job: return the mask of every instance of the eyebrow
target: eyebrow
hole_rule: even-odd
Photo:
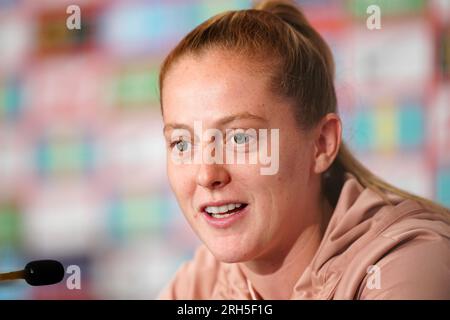
[[[224,117],[216,121],[216,125],[219,126],[223,126],[232,122],[240,120],[245,120],[249,119],[251,120],[255,120],[268,123],[267,122],[268,120],[263,117],[247,112],[243,112],[243,113],[236,114]],[[188,125],[180,123],[169,123],[164,126],[163,131],[164,132],[165,132],[171,129],[176,129],[176,128],[189,130],[192,131],[192,127]]]

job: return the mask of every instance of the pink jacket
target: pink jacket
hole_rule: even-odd
[[[394,206],[386,205],[377,194],[361,185],[351,174],[347,174],[347,179],[344,185],[337,205],[323,237],[320,246],[311,262],[294,286],[291,299],[450,299],[450,214],[446,215],[430,212],[414,201],[408,200],[392,195]],[[222,263],[215,258],[203,244],[197,250],[193,259],[183,264],[169,284],[159,295],[159,299],[255,299],[259,297],[249,280],[243,274],[238,263],[232,264]]]

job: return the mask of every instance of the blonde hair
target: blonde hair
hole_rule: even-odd
[[[271,89],[279,94],[292,99],[295,103],[296,119],[301,129],[308,130],[316,124],[328,113],[337,113],[337,100],[334,85],[334,64],[331,51],[323,39],[309,23],[300,9],[294,4],[288,1],[263,1],[252,9],[226,12],[217,15],[207,20],[188,33],[168,55],[162,64],[159,81],[161,106],[163,113],[162,95],[164,78],[172,65],[181,57],[188,54],[200,55],[210,49],[221,49],[242,55],[264,66],[271,66],[266,71],[271,77]],[[356,159],[349,150],[344,142],[342,142],[337,157],[331,166],[322,176],[322,192],[333,207],[335,207],[345,179],[345,172],[352,173],[361,184],[379,194],[386,203],[392,204],[386,193],[390,192],[401,197],[414,200],[433,211],[449,213],[448,209],[430,200],[417,196],[393,186],[376,176]]]

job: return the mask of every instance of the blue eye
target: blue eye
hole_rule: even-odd
[[[240,144],[247,143],[249,141],[250,137],[247,135],[243,133],[238,133],[233,136],[233,139],[236,144]]]
[[[186,141],[181,141],[176,144],[178,150],[182,152],[182,151],[186,151],[188,149],[188,145]]]
[[[187,141],[181,140],[180,140],[173,142],[171,145],[172,148],[175,147],[179,150],[178,151],[182,152],[186,151],[189,147],[189,145]]]

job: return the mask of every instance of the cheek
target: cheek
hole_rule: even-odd
[[[287,178],[290,180],[303,180],[308,173],[309,168],[311,164],[311,150],[309,145],[305,143],[301,143],[294,141],[289,142],[291,143],[281,144],[282,148],[280,150],[280,176],[283,180]]]
[[[184,165],[178,165],[173,163],[169,161],[167,164],[167,173],[170,185],[176,197],[180,203],[184,206],[187,199],[193,194],[195,186],[195,178],[192,173],[192,169],[188,166]]]
[[[258,191],[263,194],[261,205],[265,208],[261,208],[264,212],[268,209],[274,212],[279,212],[280,216],[270,218],[279,222],[286,219],[286,215],[290,216],[292,212],[298,209],[299,202],[304,202],[308,197],[308,183],[309,171],[308,169],[310,161],[306,156],[305,151],[300,149],[292,149],[287,148],[280,152],[280,164],[278,173],[272,176],[258,176],[255,180],[255,185]]]

